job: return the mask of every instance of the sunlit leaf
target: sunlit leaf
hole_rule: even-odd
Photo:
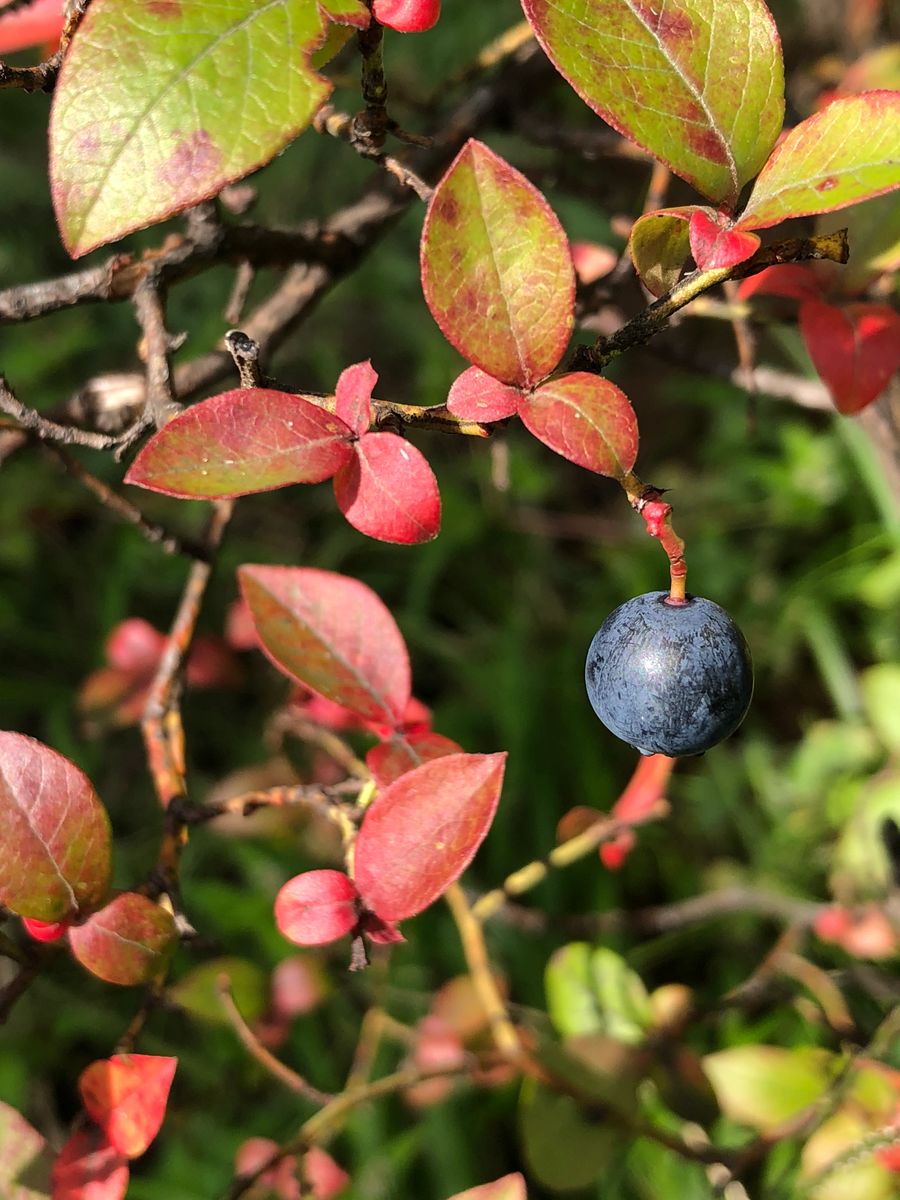
[[[226,185],[269,161],[307,125],[331,88],[312,68],[308,59],[325,38],[325,14],[362,27],[370,18],[361,0],[221,0],[212,6],[204,0],[171,0],[124,4],[119,0],[93,0],[69,49],[55,91],[50,131],[51,181],[55,210],[65,245],[74,257],[215,195]]]
[[[126,1161],[109,1142],[104,1133],[95,1126],[76,1130],[64,1145],[54,1164],[52,1174],[52,1200],[122,1200],[128,1187],[129,1169]]]
[[[462,752],[462,748],[455,742],[432,730],[424,730],[419,732],[407,733],[371,748],[366,755],[366,762],[379,788],[384,788],[404,774],[426,762],[441,757]]]
[[[334,477],[334,492],[339,507],[351,525],[368,536],[391,543],[409,545],[428,541],[436,537],[440,529],[441,505],[437,482],[427,461],[418,449],[404,438],[390,432],[366,433],[354,446],[349,460]]]
[[[524,398],[518,413],[527,429],[548,447],[576,464],[603,475],[619,479],[633,468],[638,448],[638,429],[633,409],[624,393],[607,379],[585,372],[575,372],[546,383]]]
[[[280,670],[326,697],[364,717],[394,726],[401,724],[411,695],[410,665],[404,640],[389,610],[372,590],[356,579],[317,569],[245,565],[238,570],[242,591],[252,614],[261,647]]]
[[[548,963],[545,980],[549,1013],[557,1029],[565,1036],[600,1033],[626,1043],[639,1043],[652,1024],[653,1016],[648,994],[640,977],[613,951],[604,947],[593,949],[586,943],[572,943],[555,952]]]
[[[520,1173],[514,1173],[489,1183],[456,1194],[451,1200],[527,1200],[527,1193],[524,1176]]]
[[[116,1151],[128,1158],[138,1157],[145,1152],[158,1133],[164,1118],[171,1086],[177,1065],[178,1058],[130,1053],[91,1063],[79,1077],[79,1090],[86,1110],[96,1124],[101,1128]]]
[[[357,889],[345,873],[333,870],[314,870],[295,876],[281,888],[276,898],[274,910],[276,924],[280,932],[295,944],[309,946],[327,944],[350,932],[357,925],[359,917]]]
[[[356,842],[355,883],[366,905],[385,921],[398,922],[417,914],[439,897],[467,867],[490,828],[502,788],[506,754],[483,755],[455,754],[435,759],[402,776],[381,793],[367,811]]]
[[[349,366],[340,374],[335,391],[335,411],[338,417],[358,435],[365,434],[372,422],[373,416],[372,393],[378,377],[369,360]]]
[[[126,474],[125,482],[181,498],[224,498],[260,492],[298,483],[317,483],[329,478],[352,458],[352,431],[341,419],[301,396],[262,388],[233,390],[198,403],[172,419],[146,443]]]
[[[92,974],[109,983],[124,986],[135,986],[152,981],[159,975],[177,944],[178,937],[173,917],[169,911],[142,894],[126,892],[118,896],[84,923],[72,927],[69,932],[69,941],[75,958]]]
[[[753,255],[760,246],[760,239],[755,233],[735,230],[731,221],[707,208],[697,208],[690,217],[689,232],[691,252],[698,268],[704,271],[730,267],[745,261]]]
[[[439,184],[430,203],[422,235],[422,279],[426,300],[445,337],[471,362],[504,383],[531,387],[556,367],[566,347],[573,325],[574,272],[566,234],[543,196],[527,179],[481,142],[469,140]]]
[[[757,177],[749,200],[738,222],[738,228],[761,229],[790,218],[839,209],[900,187],[900,92],[876,91],[837,100],[795,127],[783,139]]]
[[[722,1111],[733,1120],[748,1126],[761,1133],[773,1131],[786,1121],[798,1115],[821,1097],[828,1087],[834,1074],[829,1053],[808,1048],[790,1049],[773,1046],[749,1044],[730,1048],[703,1057],[703,1068],[711,1082]]]
[[[448,396],[447,407],[455,415],[463,419],[487,422],[505,419],[515,414],[521,400],[521,390],[502,383],[477,367],[470,367],[455,379]]]
[[[677,283],[690,251],[689,234],[689,219],[697,206],[686,207],[650,212],[638,218],[631,230],[628,247],[632,260],[644,286],[655,296],[662,296]]]
[[[857,303],[840,308],[815,300],[804,302],[800,309],[800,326],[804,341],[818,373],[827,387],[838,410],[846,415],[859,412],[879,396],[900,366],[900,315],[887,305]]]
[[[107,894],[111,874],[110,829],[107,814],[88,779],[69,760],[34,739],[12,732],[0,732],[0,826],[3,830],[3,852],[0,856],[0,903],[20,915],[51,922],[97,907]]]
[[[712,200],[734,205],[741,189],[759,171],[780,132],[784,108],[782,59],[779,38],[772,17],[762,0],[743,0],[723,7],[721,0],[528,0],[522,0],[525,13],[552,62],[583,99],[612,126],[657,157]]]

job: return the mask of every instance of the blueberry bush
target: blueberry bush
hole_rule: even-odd
[[[900,19],[880,0],[553,0],[220,0],[6,0],[0,3],[0,208],[0,543],[3,731],[0,735],[0,1197],[91,1200],[271,1197],[510,1200],[551,1196],[889,1200],[900,1195],[900,775],[900,311]]]

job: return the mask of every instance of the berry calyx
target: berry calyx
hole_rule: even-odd
[[[28,934],[35,940],[39,942],[53,942],[63,937],[69,927],[70,922],[66,921],[48,922],[28,917],[22,919],[23,926]]]
[[[441,7],[441,0],[374,0],[372,12],[379,23],[402,33],[413,33],[426,31],[434,26],[440,17]]]
[[[609,730],[644,754],[660,753],[673,758],[701,754],[734,732],[747,714],[753,687],[752,665],[746,640],[723,608],[702,597],[687,596],[683,603],[672,604],[666,592],[650,592],[626,602],[606,619],[594,637],[587,656],[585,678],[589,699],[598,717]]]

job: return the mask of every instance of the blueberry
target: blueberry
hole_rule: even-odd
[[[689,596],[684,604],[671,604],[667,592],[650,592],[628,601],[608,616],[592,640],[587,657],[585,675],[588,696],[597,715],[610,731],[645,754],[658,753],[673,757],[701,754],[734,732],[745,717],[753,691],[752,664],[747,644],[740,630],[721,607],[705,598]]]

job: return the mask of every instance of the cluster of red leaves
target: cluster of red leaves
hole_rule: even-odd
[[[821,911],[814,924],[814,931],[821,940],[836,944],[854,957],[878,960],[893,957],[898,950],[898,938],[894,926],[880,906],[872,903],[851,908],[836,903]]]
[[[396,924],[417,914],[439,897],[469,864],[490,826],[499,799],[506,755],[464,754],[456,744],[431,730],[428,711],[413,701],[408,651],[392,615],[373,591],[357,580],[321,570],[247,565],[238,571],[242,594],[252,620],[258,644],[278,669],[315,695],[304,702],[333,724],[355,723],[376,733],[383,740],[369,752],[367,761],[380,792],[367,809],[355,842],[353,878],[337,870],[312,871],[293,878],[281,890],[275,904],[276,923],[283,934],[299,945],[318,945],[348,934],[367,937],[376,944],[402,939]]]
[[[827,301],[831,281],[810,267],[788,264],[768,269],[742,283],[738,292],[743,299],[764,295],[782,297],[798,301],[800,330],[813,363],[839,411],[846,414],[859,412],[879,396],[900,366],[900,315],[887,305],[868,302],[854,302],[838,305]]]
[[[313,398],[267,389],[236,389],[198,403],[177,416],[147,442],[130,467],[125,481],[176,498],[231,498],[300,483],[319,483],[332,478],[336,502],[351,526],[370,537],[404,546],[432,540],[440,529],[441,507],[437,482],[423,454],[395,432],[369,431],[375,420],[372,392],[378,377],[368,361],[344,369],[337,383],[332,411]]]
[[[129,618],[119,623],[108,636],[105,649],[106,665],[94,672],[84,681],[78,696],[78,709],[90,721],[91,727],[125,727],[139,722],[144,712],[152,683],[160,664],[167,642],[166,636],[142,618]],[[200,634],[194,639],[185,669],[185,683],[189,688],[204,689],[236,686],[241,675],[234,657],[223,639],[210,634]]]
[[[89,1124],[76,1129],[62,1148],[54,1163],[52,1174],[53,1200],[120,1200],[126,1194],[129,1178],[128,1161],[143,1155],[156,1136],[164,1118],[178,1059],[158,1056],[131,1054],[94,1062],[83,1072],[79,1080],[79,1089]]]

